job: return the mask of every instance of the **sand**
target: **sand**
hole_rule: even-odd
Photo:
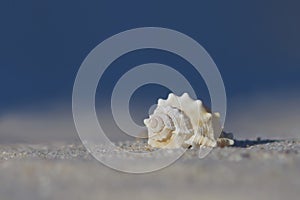
[[[0,145],[0,199],[20,199],[24,200],[35,199],[62,199],[66,200],[85,199],[120,199],[124,200],[135,199],[251,199],[298,199],[300,192],[300,141],[295,139],[280,141],[267,140],[245,141],[236,141],[236,147],[216,148],[204,159],[199,159],[196,150],[189,150],[177,161],[170,166],[155,172],[137,175],[124,173],[113,170],[100,163],[91,156],[81,144],[47,144],[42,145],[12,144]],[[149,151],[143,142],[135,143],[126,142],[118,145],[131,151]],[[109,151],[103,151],[103,156],[111,156]]]

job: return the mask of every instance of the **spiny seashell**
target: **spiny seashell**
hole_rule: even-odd
[[[220,116],[219,113],[211,113],[205,108],[200,100],[192,100],[186,92],[181,96],[177,96],[172,93],[168,96],[167,100],[159,99],[157,107],[149,118],[144,120],[144,122],[148,130],[148,144],[153,147],[162,148],[181,148],[179,147],[188,148],[190,147],[197,148],[201,146],[213,147],[217,146],[227,146],[233,144],[233,140],[225,138],[220,139],[216,134],[220,133],[221,129],[219,121]]]

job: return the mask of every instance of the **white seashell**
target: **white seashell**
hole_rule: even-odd
[[[144,120],[144,123],[148,130],[148,144],[153,147],[162,148],[179,148],[181,147],[186,148],[190,147],[194,148],[198,148],[202,146],[213,147],[218,146],[227,146],[233,144],[233,140],[223,138],[220,140],[216,134],[221,133],[221,127],[219,121],[220,116],[219,113],[209,113],[200,100],[192,100],[186,92],[181,96],[177,96],[172,93],[168,96],[167,100],[159,99],[157,107],[149,118]]]

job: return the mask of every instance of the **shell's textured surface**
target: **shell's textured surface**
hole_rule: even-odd
[[[148,144],[153,147],[162,148],[190,148],[188,147],[197,148],[203,146],[211,147],[220,146],[227,146],[233,144],[233,140],[226,138],[219,138],[219,135],[214,135],[221,133],[221,127],[219,121],[220,116],[219,113],[210,113],[205,107],[200,100],[193,100],[186,92],[181,96],[177,96],[172,93],[171,92],[166,100],[160,99],[159,98],[157,107],[149,118],[144,120],[144,122],[148,130]]]

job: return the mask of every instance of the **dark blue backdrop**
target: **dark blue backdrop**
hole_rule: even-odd
[[[253,1],[161,1],[157,0],[147,1],[95,1],[29,0],[25,1],[5,0],[0,2],[0,66],[1,72],[0,85],[1,91],[0,110],[1,114],[31,104],[42,104],[53,101],[64,101],[71,102],[71,95],[74,78],[81,63],[88,53],[99,43],[108,37],[122,31],[136,27],[151,26],[165,27],[177,30],[190,36],[202,44],[212,57],[219,68],[224,80],[229,100],[236,95],[245,95],[274,88],[286,88],[299,89],[300,55],[300,29],[299,24],[300,14],[298,1],[278,1],[274,0],[266,1],[257,0]],[[130,55],[115,64],[118,69],[136,63],[145,63],[151,60],[172,65],[181,62],[170,56],[160,56],[158,52],[138,53],[134,56]],[[107,77],[115,76],[116,71],[111,69]],[[186,75],[192,78],[193,73],[188,71]],[[199,83],[199,91],[204,88]]]

